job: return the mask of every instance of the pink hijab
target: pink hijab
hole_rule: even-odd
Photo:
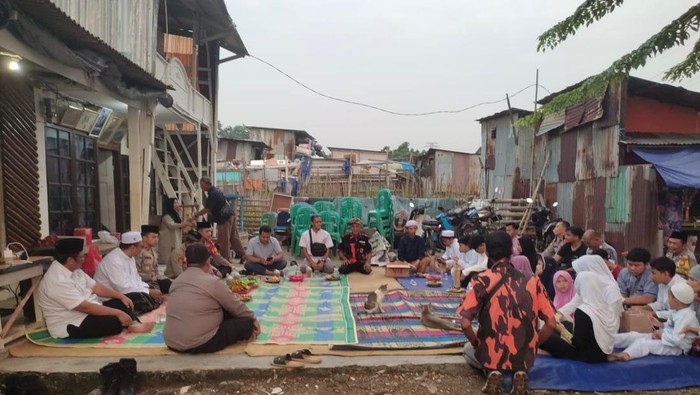
[[[524,274],[533,275],[533,274],[529,259],[525,256],[521,255],[511,257],[511,262],[515,268]]]
[[[553,302],[554,307],[558,310],[572,300],[576,294],[576,290],[574,286],[574,282],[570,274],[567,271],[561,270],[555,273],[553,277],[553,282],[555,290],[555,296]],[[557,280],[562,277],[569,283],[569,287],[567,291],[563,293],[556,286]]]

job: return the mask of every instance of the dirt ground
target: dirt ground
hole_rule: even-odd
[[[406,395],[443,394],[480,394],[484,379],[473,372],[466,371],[462,373],[448,372],[440,372],[440,365],[436,365],[431,371],[417,372],[394,372],[379,368],[376,372],[361,371],[340,373],[332,373],[327,377],[316,377],[317,373],[300,371],[294,372],[275,371],[272,376],[247,378],[239,380],[230,380],[215,382],[194,382],[185,385],[169,386],[165,384],[150,388],[141,388],[140,393],[146,395],[160,395],[183,394],[195,395],[244,394],[273,395],[286,394],[290,395],[323,394],[381,395],[396,394]],[[675,394],[679,395],[700,394],[700,387],[669,391],[634,392],[634,394]],[[579,392],[541,391],[531,391],[532,394],[579,394]],[[595,392],[595,394],[632,394],[632,392],[621,392],[609,393]]]

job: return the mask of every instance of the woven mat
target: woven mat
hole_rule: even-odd
[[[355,324],[349,302],[350,290],[345,276],[341,276],[341,281],[325,281],[323,276],[307,278],[302,282],[283,281],[279,284],[262,284],[252,293],[253,299],[247,306],[254,311],[260,322],[261,332],[256,341],[258,343],[290,344],[344,344],[357,342]]]
[[[378,349],[429,349],[457,347],[464,344],[466,340],[464,334],[459,330],[450,331],[425,327],[420,323],[421,304],[430,304],[432,313],[444,319],[451,320],[458,326],[459,318],[455,311],[461,300],[461,296],[437,291],[421,291],[395,290],[387,293],[382,305],[383,313],[371,314],[365,314],[363,305],[367,294],[351,294],[351,303],[357,327],[358,344],[338,345],[333,346],[333,350]]]
[[[373,267],[372,271],[369,275],[353,272],[346,276],[349,284],[351,293],[368,293],[373,291],[383,284],[387,284],[388,290],[401,289],[404,287],[394,278],[385,277],[385,271],[383,268]]]

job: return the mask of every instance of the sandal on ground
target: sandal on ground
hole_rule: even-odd
[[[452,288],[447,291],[449,293],[463,293],[464,291],[460,288]]]
[[[313,355],[309,349],[299,350],[294,352],[290,354],[293,361],[307,363],[317,364],[321,363],[321,359]]]
[[[274,358],[271,364],[275,367],[283,368],[296,369],[303,368],[303,363],[293,361],[290,354],[286,354],[283,356],[279,356]]]

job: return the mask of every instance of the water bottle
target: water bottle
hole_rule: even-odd
[[[340,278],[339,268],[338,267],[334,267],[333,274],[332,273],[333,278],[338,279]]]
[[[231,276],[231,273],[228,273],[224,279],[227,286],[230,286],[231,283],[234,279],[235,278]],[[236,274],[238,274],[237,272]]]

